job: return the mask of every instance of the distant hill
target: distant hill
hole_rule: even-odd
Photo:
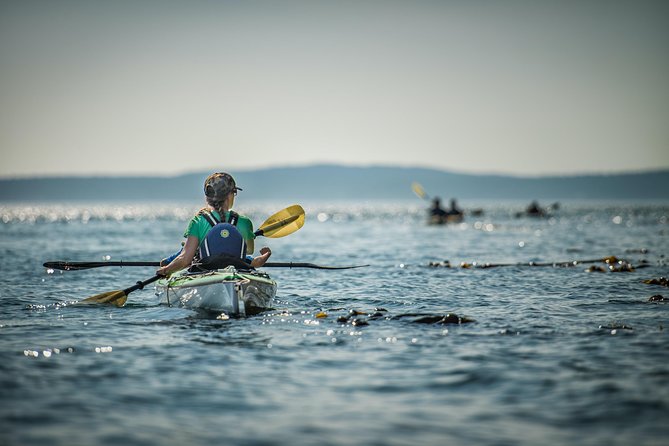
[[[419,182],[428,193],[447,199],[453,197],[464,199],[575,199],[586,198],[609,199],[669,199],[669,170],[624,174],[539,177],[535,178],[494,175],[472,175],[424,168],[378,167],[351,167],[335,165],[315,165],[304,167],[289,167],[242,171],[231,171],[243,191],[244,199],[404,199],[413,197],[411,182]],[[0,201],[128,200],[196,200],[202,198],[202,182],[210,172],[201,172],[169,177],[77,177],[0,179]]]

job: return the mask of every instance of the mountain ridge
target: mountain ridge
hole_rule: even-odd
[[[418,181],[428,193],[446,197],[474,199],[669,199],[669,169],[642,172],[526,177],[497,174],[471,174],[421,167],[365,166],[348,166],[332,164],[316,164],[308,166],[290,166],[245,170],[230,170],[247,199],[403,199],[412,197],[411,184]],[[210,172],[223,170],[216,168],[206,172],[194,172],[171,176],[96,176],[82,177],[76,176],[0,179],[0,201],[139,200],[189,200],[202,198],[202,182]]]

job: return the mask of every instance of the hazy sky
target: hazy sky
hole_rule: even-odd
[[[75,174],[170,174],[219,168],[232,170],[328,162],[361,165],[425,166],[458,171],[525,175],[583,173],[669,168],[669,1],[566,0],[362,1],[282,1],[0,0],[0,177]]]

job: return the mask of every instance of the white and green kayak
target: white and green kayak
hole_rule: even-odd
[[[174,274],[168,278],[164,278],[157,281],[156,294],[160,299],[160,303],[164,305],[215,312],[221,312],[231,316],[245,316],[255,314],[271,308],[277,289],[277,283],[267,274],[258,270],[246,271],[238,271],[233,265],[222,269],[198,273],[190,273],[185,270]]]

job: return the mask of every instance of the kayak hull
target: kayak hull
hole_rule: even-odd
[[[257,271],[237,271],[233,266],[223,269],[199,273],[178,272],[168,278],[159,280],[156,286],[156,294],[163,305],[199,310],[224,313],[233,316],[245,316],[259,313],[271,308],[277,289],[276,282],[263,272]]]
[[[428,218],[428,225],[442,225],[463,222],[464,218],[463,214],[450,214],[446,215],[433,215]]]

